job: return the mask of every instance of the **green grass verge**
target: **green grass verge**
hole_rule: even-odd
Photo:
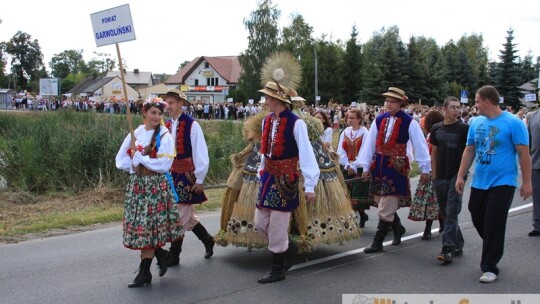
[[[116,206],[112,207],[95,207],[84,210],[69,213],[53,214],[47,214],[28,217],[21,220],[2,221],[3,228],[0,232],[0,238],[6,238],[19,236],[32,233],[41,233],[45,231],[56,229],[66,229],[71,227],[84,226],[95,224],[119,221],[122,219],[122,208]]]
[[[0,239],[8,242],[13,241],[22,236],[30,234],[41,234],[51,230],[60,229],[67,229],[75,227],[82,227],[97,224],[101,224],[121,221],[123,216],[123,207],[120,205],[109,205],[111,206],[92,207],[86,208],[73,212],[56,212],[52,214],[31,214],[23,218],[17,218],[2,220],[0,222]],[[226,189],[222,189],[211,189],[205,191],[209,200],[205,203],[201,205],[196,205],[195,209],[199,212],[217,211],[221,206],[221,199]]]

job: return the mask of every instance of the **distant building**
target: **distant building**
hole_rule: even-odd
[[[17,93],[15,90],[11,89],[1,89],[0,87],[0,109],[11,109],[12,107],[12,100],[13,96]]]
[[[168,89],[173,88],[178,88],[186,93],[189,101],[193,102],[200,101],[204,103],[216,103],[225,101],[230,91],[236,89],[241,71],[241,67],[237,56],[220,56],[216,57],[204,56],[196,58],[178,71],[175,75],[171,76],[165,83]]]
[[[104,77],[88,78],[82,81],[75,86],[64,95],[68,96],[73,100],[83,97],[98,101],[113,100],[120,100],[123,96],[123,91],[121,78],[117,76],[110,77]],[[127,90],[128,100],[137,100],[139,97],[139,92],[129,85],[125,86]]]
[[[142,72],[137,69],[132,70],[134,71],[124,71],[124,77],[127,84],[136,90],[142,87],[146,87],[154,85],[152,74],[151,72]],[[119,77],[121,80],[121,75],[120,71],[109,71],[105,77]]]
[[[537,78],[536,78],[518,87],[520,89],[520,93],[523,95],[528,94],[537,94],[538,87],[538,83],[539,79]],[[538,104],[538,94],[537,97],[537,101],[535,102],[526,101],[524,98],[520,98],[521,104],[528,108],[536,107]]]

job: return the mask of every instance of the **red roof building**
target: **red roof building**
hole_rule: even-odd
[[[186,94],[190,102],[194,102],[213,103],[224,102],[230,90],[236,89],[241,71],[241,67],[237,56],[220,56],[216,57],[202,56],[196,58],[183,67],[174,75],[169,78],[165,83],[168,88],[179,88]]]

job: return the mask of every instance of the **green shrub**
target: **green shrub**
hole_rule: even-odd
[[[127,180],[126,174],[115,167],[115,156],[128,131],[128,125],[124,116],[66,111],[56,111],[41,113],[22,113],[8,112],[0,113],[0,175],[5,177],[10,187],[33,192],[58,191],[77,191],[96,188],[102,186],[123,187]],[[242,124],[228,121],[201,122],[207,142],[210,158],[210,168],[205,183],[210,184],[225,183],[231,168],[229,155],[239,151],[246,145],[242,137]],[[142,123],[141,116],[134,116],[134,127]]]

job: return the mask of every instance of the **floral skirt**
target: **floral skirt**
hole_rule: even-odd
[[[439,207],[434,189],[430,180],[429,182],[425,183],[419,183],[416,190],[414,197],[411,204],[408,219],[416,221],[437,220],[439,216]]]
[[[124,205],[123,228],[123,242],[125,247],[132,249],[152,249],[163,246],[168,242],[173,242],[183,237],[184,231],[180,223],[178,210],[168,181],[164,174],[145,176],[139,176],[135,174],[131,174],[127,185]]]

